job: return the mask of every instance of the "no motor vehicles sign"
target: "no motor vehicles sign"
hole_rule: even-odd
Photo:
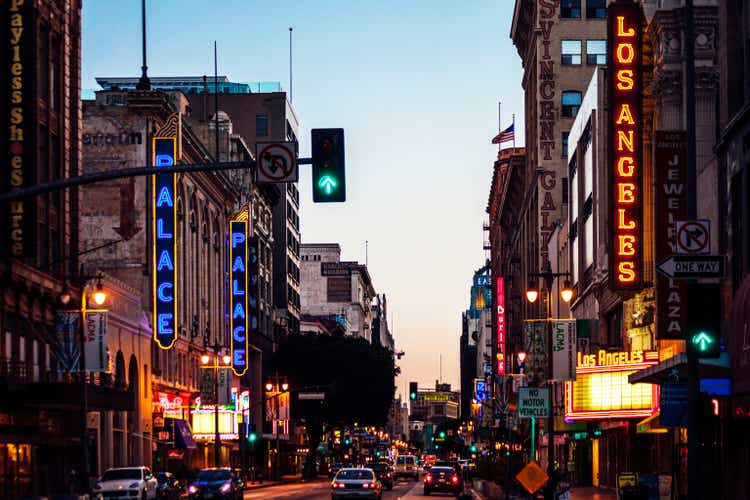
[[[518,406],[518,414],[519,418],[548,418],[550,405],[549,388],[529,387],[519,387]]]

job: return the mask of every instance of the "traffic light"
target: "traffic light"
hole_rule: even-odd
[[[410,400],[416,400],[418,391],[418,383],[416,382],[410,382],[409,385],[409,396]]]
[[[345,158],[344,129],[311,129],[312,145],[312,167],[313,201],[317,203],[326,202],[346,202],[345,169]]]
[[[478,450],[476,445],[471,445],[470,449],[471,453],[476,453],[477,451]]]
[[[445,431],[440,431],[439,436],[441,439],[445,439],[446,435]]]
[[[689,283],[687,294],[687,340],[688,348],[693,350],[699,358],[718,358],[721,352],[720,345],[721,320],[722,316],[720,292],[718,284]]]
[[[247,438],[249,442],[254,443],[257,439],[256,425],[254,424],[249,424],[248,427],[248,436]]]

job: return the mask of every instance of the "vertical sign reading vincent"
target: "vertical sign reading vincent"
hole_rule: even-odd
[[[160,348],[170,350],[177,338],[176,320],[177,314],[177,300],[176,285],[177,281],[176,262],[176,212],[175,205],[176,179],[174,173],[170,171],[176,161],[176,137],[154,137],[152,140],[153,166],[166,170],[153,176],[153,222],[152,237],[153,241],[154,313],[154,338]]]
[[[497,358],[497,375],[506,375],[505,350],[505,308],[504,285],[504,277],[500,277],[496,279],[496,324]]]
[[[2,58],[4,69],[2,81],[2,97],[0,103],[5,131],[1,134],[0,149],[3,153],[7,168],[0,183],[0,191],[12,191],[35,185],[35,166],[34,162],[35,142],[34,138],[35,112],[35,27],[33,15],[34,1],[7,0],[3,3],[1,23],[3,27]],[[34,240],[35,232],[34,199],[10,201],[2,211],[3,229],[0,239],[0,255],[21,258],[35,258],[36,249]]]
[[[609,6],[608,19],[608,64],[611,69],[610,75],[611,130],[610,147],[612,179],[611,199],[612,208],[611,219],[612,281],[614,290],[628,291],[641,289],[642,280],[642,205],[641,182],[642,177],[641,124],[641,36],[642,13],[639,5],[630,0],[619,0]]]
[[[247,239],[248,219],[248,213],[245,209],[235,218],[230,221],[230,260],[231,264],[230,271],[231,294],[230,301],[231,313],[230,318],[232,369],[237,376],[244,375],[248,369],[247,358],[248,341],[247,337],[248,329],[248,298],[247,289],[248,243]]]

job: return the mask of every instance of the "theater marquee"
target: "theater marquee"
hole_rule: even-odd
[[[611,197],[612,212],[610,221],[612,258],[611,274],[613,289],[620,291],[634,291],[642,288],[643,259],[642,190],[641,105],[642,98],[641,69],[641,45],[642,13],[640,5],[630,0],[619,0],[609,6],[608,19],[608,65],[611,69],[609,87],[611,108],[610,167],[612,172]]]

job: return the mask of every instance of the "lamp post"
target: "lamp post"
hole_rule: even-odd
[[[220,368],[225,369],[231,368],[231,357],[225,354],[220,357],[219,352],[222,347],[217,344],[213,346],[214,356],[214,362],[210,366],[211,357],[207,353],[201,356],[202,369],[214,369],[214,385],[213,389],[214,395],[214,467],[220,467],[220,459],[221,447],[219,423],[219,397],[218,392],[219,382],[218,377]]]
[[[279,463],[280,457],[280,448],[279,425],[280,400],[280,395],[289,391],[289,384],[285,381],[281,382],[282,379],[277,372],[271,380],[264,385],[267,392],[274,392],[275,406],[275,411],[274,415],[275,419],[274,423],[275,431],[275,446],[274,469],[274,478],[279,481],[280,477]]]
[[[96,280],[92,295],[92,299],[97,306],[101,306],[107,301],[107,295],[103,285],[103,275],[100,273],[94,276],[80,276],[81,290],[81,306],[80,310],[81,318],[79,341],[79,373],[81,388],[81,432],[80,436],[81,444],[81,455],[80,480],[82,489],[84,493],[88,491],[89,487],[88,483],[89,469],[87,418],[88,408],[86,359],[86,315],[89,289],[92,281]],[[69,304],[72,297],[70,292],[66,287],[60,295],[60,302],[65,306]]]
[[[550,400],[550,411],[548,421],[548,471],[550,479],[549,498],[554,498],[555,483],[554,472],[554,391],[553,368],[553,345],[552,322],[552,286],[555,278],[565,277],[564,285],[560,292],[561,299],[567,303],[573,299],[573,290],[570,285],[570,272],[558,273],[552,272],[550,262],[547,258],[540,273],[529,273],[529,281],[540,279],[544,281],[546,292],[546,320],[548,364],[548,381]],[[526,290],[526,299],[533,304],[538,299],[539,293],[538,289],[532,287]]]

